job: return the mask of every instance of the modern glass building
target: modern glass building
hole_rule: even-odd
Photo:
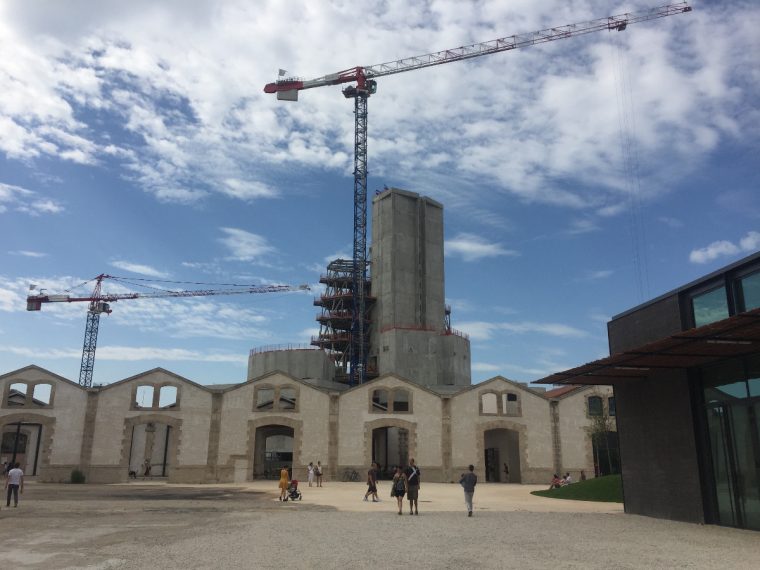
[[[543,379],[542,384],[608,384],[614,386],[626,512],[666,518],[760,530],[760,252],[615,317],[607,324],[611,356]]]

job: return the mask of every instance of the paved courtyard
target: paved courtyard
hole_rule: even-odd
[[[420,516],[397,516],[388,481],[380,484],[381,503],[362,502],[365,486],[359,483],[326,483],[322,489],[303,486],[304,501],[279,503],[275,481],[236,485],[188,486],[142,483],[123,485],[67,485],[29,484],[18,509],[2,507],[0,514],[0,555],[8,567],[35,568],[350,568],[404,567],[430,568],[756,568],[760,559],[760,533],[658,520],[623,514],[621,505],[564,501],[530,496],[535,486],[485,484],[477,487],[475,516],[467,519],[459,485],[425,484],[420,493]]]

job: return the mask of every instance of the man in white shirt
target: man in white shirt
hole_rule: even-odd
[[[19,490],[23,495],[24,481],[24,474],[20,467],[20,463],[16,462],[14,466],[8,473],[6,479],[5,486],[7,489],[7,502],[6,506],[10,506],[11,498],[13,495],[14,501],[14,507],[18,507],[18,500]]]

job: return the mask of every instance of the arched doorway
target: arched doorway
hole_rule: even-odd
[[[254,478],[260,478],[275,479],[279,477],[279,473],[283,466],[287,466],[292,474],[293,458],[294,428],[282,425],[267,425],[256,428],[253,461],[253,470]]]
[[[409,430],[405,428],[392,426],[374,428],[372,431],[372,461],[376,462],[379,466],[381,478],[392,478],[394,466],[407,466],[409,458]]]
[[[487,482],[498,482],[521,483],[519,432],[511,429],[498,428],[485,431],[483,444],[484,454],[485,477]]]
[[[171,425],[153,421],[133,425],[130,452],[128,461],[130,475],[139,476],[162,477],[168,477],[170,468],[169,453],[173,429]]]

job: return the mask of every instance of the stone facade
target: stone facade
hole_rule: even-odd
[[[159,368],[101,387],[87,389],[34,365],[0,376],[0,427],[4,433],[20,430],[29,434],[24,458],[27,475],[41,481],[66,481],[74,468],[82,470],[90,482],[124,482],[130,475],[144,477],[147,462],[151,467],[151,476],[184,483],[241,482],[272,475],[272,467],[284,462],[292,465],[294,478],[305,479],[308,462],[321,461],[326,479],[340,479],[355,471],[361,480],[370,462],[382,455],[386,468],[414,457],[428,481],[455,481],[471,462],[481,474],[490,468],[489,481],[505,481],[508,477],[499,475],[503,464],[509,464],[509,482],[545,483],[557,470],[593,473],[587,397],[601,388],[580,388],[557,399],[502,377],[445,394],[390,373],[353,388],[337,390],[315,385],[277,371],[240,384],[220,387],[201,385]],[[266,447],[274,434],[293,442],[285,455]],[[48,403],[30,397],[37,382],[51,385]]]

